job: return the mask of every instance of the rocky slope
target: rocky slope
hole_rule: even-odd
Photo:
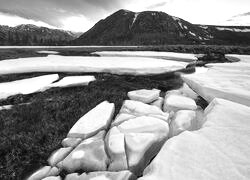
[[[74,41],[75,44],[80,45],[149,45],[172,44],[180,43],[181,44],[250,44],[250,27],[229,27],[205,26],[192,24],[184,20],[167,14],[163,12],[148,11],[137,13],[125,10],[120,10],[105,19],[100,21],[92,28]]]
[[[0,26],[0,45],[58,45],[69,44],[70,41],[78,37],[78,36],[71,32],[55,29],[51,29],[44,27],[39,27],[34,25],[28,24],[25,24],[14,27],[4,26]]]

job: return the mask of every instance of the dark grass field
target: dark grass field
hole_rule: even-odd
[[[116,107],[116,114],[118,113],[123,101],[127,98],[127,92],[133,90],[145,88],[147,89],[158,88],[164,92],[181,87],[183,82],[177,72],[152,76],[122,76],[107,74],[94,74],[97,80],[84,87],[66,88],[64,89],[56,88],[48,90],[42,93],[37,93],[29,95],[17,95],[4,100],[0,101],[0,106],[11,104],[15,106],[10,110],[4,110],[0,111],[0,180],[20,180],[24,179],[35,170],[44,165],[47,165],[47,160],[50,154],[55,150],[61,147],[60,143],[66,136],[69,130],[78,119],[101,102],[105,100],[115,103]],[[39,54],[35,52],[38,50],[16,49],[6,50],[0,49],[0,60],[7,59],[24,57],[47,56],[46,54]],[[194,47],[184,46],[169,46],[167,47],[151,47],[119,49],[116,50],[147,50],[204,53],[203,46],[199,46],[197,51]],[[0,82],[5,82],[47,74],[49,73],[37,73],[35,74],[16,74],[0,76]],[[87,55],[97,49],[82,49],[74,49],[62,50],[52,49],[57,51],[62,55],[78,55],[82,56]],[[208,104],[201,98],[197,100],[197,104],[205,108]],[[194,66],[190,66],[185,72],[192,73],[194,70]],[[61,78],[68,75],[84,75],[82,74],[60,74]],[[115,50],[107,48],[102,50]],[[249,51],[249,48],[243,51]],[[211,49],[210,52],[215,53]],[[220,59],[216,61],[220,62]]]

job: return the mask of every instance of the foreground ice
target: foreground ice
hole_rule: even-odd
[[[151,103],[159,98],[160,94],[160,90],[154,89],[153,90],[141,89],[142,90],[137,90],[128,92],[128,97],[132,100],[139,101],[145,103]]]
[[[196,120],[196,112],[191,110],[180,110],[179,112],[178,110],[174,117],[171,121],[170,126],[170,130],[169,137],[177,136],[178,135],[183,132],[187,130],[190,131],[195,129],[195,125],[197,124],[195,120]]]
[[[76,173],[71,174],[66,176],[65,180],[133,180],[138,179],[132,173],[128,171],[113,172],[101,171],[97,171],[99,172],[95,172],[87,173],[89,174],[84,173],[80,175]]]
[[[98,105],[93,109],[86,114],[80,119],[76,122],[76,123],[71,129],[68,134],[68,137],[76,138],[80,138],[85,139],[90,137],[96,134],[101,130],[106,130],[109,125],[110,125],[115,109],[115,107],[113,103],[110,103],[106,101],[104,101]]]
[[[226,57],[232,61],[240,60],[241,61],[232,63],[212,64],[207,65],[209,68],[207,72],[203,73],[187,75],[182,76],[184,80],[192,89],[210,103],[214,98],[222,98],[249,106],[250,106],[250,56],[244,55],[226,55]]]
[[[0,99],[4,99],[9,97],[10,96],[20,94],[29,94],[37,92],[45,91],[48,87],[48,85],[59,79],[59,77],[57,74],[53,74],[51,75],[46,75],[33,78],[26,79],[22,80],[12,81],[13,82],[0,83]]]
[[[167,141],[159,153],[149,166],[144,170],[144,176],[139,180],[164,180],[168,179],[183,180],[181,179],[190,180],[198,179],[209,180],[216,180],[218,179],[233,180],[237,179],[244,180],[250,179],[250,153],[249,149],[250,145],[250,123],[249,119],[250,115],[250,107],[225,100],[216,98],[207,108],[205,112],[206,122],[200,130],[191,132],[187,131]]]
[[[165,98],[164,105],[163,109],[164,109],[165,112],[169,112],[173,111],[176,112],[180,110],[196,110],[197,108],[196,102],[192,99],[188,97],[182,96],[184,95],[172,94],[167,94]]]
[[[87,172],[100,171],[105,171],[109,161],[108,162],[108,157],[105,150],[105,146],[104,141],[103,139],[105,135],[105,131],[101,131],[101,132],[94,136],[81,142],[68,156],[56,165],[61,169],[63,169],[70,173],[76,172],[79,171]]]
[[[38,170],[30,176],[27,180],[41,180],[47,177],[49,177],[58,176],[60,172],[60,170],[58,168],[49,166],[44,166],[44,167]]]
[[[0,74],[24,73],[39,72],[67,72],[98,73],[102,72],[116,74],[146,75],[149,74],[158,74],[170,72],[186,68],[187,64],[188,63],[165,60],[149,58],[135,57],[137,58],[125,57],[86,57],[68,56],[50,55],[47,57],[23,58],[19,59],[9,60],[0,61]]]
[[[100,52],[96,52],[92,53],[95,54],[99,55],[103,57],[142,57],[157,58],[161,59],[178,61],[191,62],[195,61],[198,59],[196,55],[194,54],[183,53],[167,52],[148,51],[98,51]]]

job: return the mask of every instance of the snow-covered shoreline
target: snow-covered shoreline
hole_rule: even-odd
[[[221,98],[225,99],[245,105],[250,106],[250,56],[246,55],[226,55],[227,58],[232,61],[239,60],[238,62],[230,63],[207,64],[208,71],[203,73],[196,74],[184,75],[182,77],[185,82],[197,93],[205,99],[206,101],[211,102],[215,98]]]

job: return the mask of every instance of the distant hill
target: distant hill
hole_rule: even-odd
[[[177,17],[171,16],[163,12],[148,11],[137,13],[126,10],[119,10],[105,19],[98,22],[95,26],[72,42],[76,45],[151,45],[174,44],[214,44],[237,45],[250,45],[250,27],[238,26],[218,26],[198,25],[189,23],[189,22]]]
[[[0,45],[65,45],[69,44],[69,42],[75,39],[80,36],[71,32],[57,29],[51,29],[44,27],[39,27],[34,25],[28,24],[22,24],[24,25],[19,25],[15,27],[4,26],[0,26]]]

